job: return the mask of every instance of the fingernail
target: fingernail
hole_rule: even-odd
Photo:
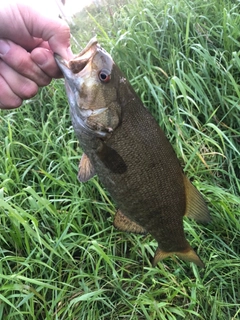
[[[0,56],[3,56],[4,55],[9,51],[10,47],[8,43],[6,43],[8,42],[4,40],[0,40]]]
[[[69,60],[73,58],[73,54],[71,48],[72,47],[69,47],[65,49],[60,52],[55,52],[57,53],[64,59]]]
[[[73,54],[71,48],[72,47],[68,47],[66,50],[67,52],[68,58],[72,59],[73,58]]]

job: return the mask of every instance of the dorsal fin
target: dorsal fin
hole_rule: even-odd
[[[210,218],[209,211],[205,202],[202,196],[198,190],[192,185],[188,178],[184,175],[184,181],[186,196],[186,207],[185,216],[194,219],[199,222],[206,223],[210,222]]]
[[[146,234],[147,232],[144,228],[128,218],[119,210],[118,210],[115,215],[113,223],[114,227],[122,231],[131,232],[139,234]]]
[[[79,181],[81,182],[85,182],[92,178],[95,174],[95,170],[90,160],[86,154],[84,152],[83,154],[80,161],[79,166],[78,176],[77,176]]]

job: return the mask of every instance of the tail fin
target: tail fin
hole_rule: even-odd
[[[153,267],[157,265],[157,263],[165,258],[173,255],[173,254],[177,255],[180,259],[185,260],[183,261],[193,262],[198,266],[204,268],[205,266],[201,259],[199,257],[195,252],[189,245],[189,248],[180,252],[165,252],[158,247],[155,253],[155,254],[152,265],[153,265]]]

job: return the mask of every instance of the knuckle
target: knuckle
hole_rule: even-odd
[[[45,79],[46,80],[42,82],[41,87],[42,87],[46,86],[50,84],[52,79],[49,77]]]
[[[0,101],[0,107],[3,109],[14,109],[20,107],[23,101],[23,100],[16,96],[15,96],[10,99],[8,99],[7,104],[2,104]]]
[[[0,89],[1,87],[0,94],[0,108],[3,109],[10,109],[19,107],[22,103],[22,99],[15,94],[7,84],[4,79],[0,76]]]
[[[38,87],[37,84],[31,81],[26,81],[26,82],[22,84],[21,88],[19,90],[19,95],[22,97],[20,98],[26,99],[30,98],[36,95],[38,91]]]
[[[19,51],[13,52],[13,49],[10,54],[9,52],[7,59],[5,59],[5,61],[8,65],[9,66],[18,73],[24,75],[22,76],[27,76],[32,69],[33,68],[31,58],[29,53],[28,52],[24,52],[24,54],[17,52]]]
[[[20,73],[24,75],[26,74],[28,69],[29,69],[29,64],[26,58],[22,57],[19,57],[17,67],[17,71]]]
[[[14,94],[10,95],[8,95],[4,97],[0,96],[0,108],[3,109],[12,109],[20,107],[22,103],[22,99],[17,96]]]

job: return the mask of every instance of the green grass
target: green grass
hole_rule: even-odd
[[[150,262],[156,248],[156,243],[149,235],[145,237],[120,232],[111,227],[115,208],[109,195],[102,187],[96,177],[84,184],[79,184],[76,177],[81,150],[76,140],[70,121],[66,97],[62,81],[55,81],[41,91],[38,96],[26,102],[19,110],[0,111],[0,319],[95,320],[181,320],[235,320],[240,319],[240,227],[240,86],[240,60],[239,47],[240,3],[233,1],[176,1],[141,0],[132,2],[113,13],[113,5],[106,6],[106,11],[94,9],[90,11],[91,15],[82,14],[75,29],[75,38],[82,48],[95,32],[101,43],[112,55],[131,82],[140,97],[159,122],[173,145],[185,171],[204,196],[208,204],[212,219],[210,225],[204,226],[185,219],[185,230],[188,239],[207,265],[205,270],[176,259],[167,259],[153,269]]]

